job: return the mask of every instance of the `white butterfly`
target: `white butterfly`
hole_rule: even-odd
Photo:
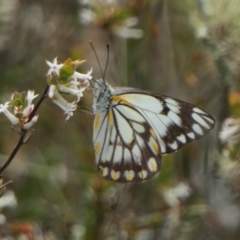
[[[174,152],[181,148],[187,143],[200,138],[214,127],[214,120],[211,115],[191,104],[172,98],[137,89],[123,87],[113,88],[102,79],[97,79],[94,89],[94,100],[93,109],[95,114],[93,139],[96,158],[96,164],[97,170],[101,171],[104,178],[122,183],[129,182],[138,182],[148,180],[161,170],[161,163],[162,155]]]

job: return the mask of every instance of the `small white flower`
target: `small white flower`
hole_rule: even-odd
[[[65,111],[65,108],[67,104],[67,101],[62,97],[60,93],[56,91],[54,94],[53,98],[53,102],[56,104]]]
[[[27,95],[28,105],[32,105],[31,104],[34,98],[35,99],[38,95],[39,94],[35,95],[34,94],[34,90],[28,90]]]
[[[183,183],[179,183],[176,187],[167,189],[163,194],[163,197],[165,201],[169,206],[174,207],[179,205],[180,203],[180,199],[187,199],[185,198],[189,197],[191,190],[189,186]]]
[[[10,101],[9,103],[9,101],[4,104],[0,104],[0,113],[6,111],[8,109]]]
[[[53,61],[53,63],[50,62],[46,60],[47,65],[50,67],[50,68],[47,73],[47,75],[52,75],[52,73],[56,73],[59,77],[60,72],[59,74],[61,68],[63,67],[63,64],[57,64],[57,59],[56,57]]]
[[[208,31],[206,26],[199,26],[196,30],[196,37],[200,39],[206,39],[208,36]]]
[[[73,113],[77,108],[76,102],[71,102],[73,103],[69,103],[68,102],[67,107],[64,113],[65,114],[67,115],[66,120],[67,120],[74,115],[73,114]]]
[[[0,209],[7,207],[12,208],[16,207],[17,203],[17,202],[14,192],[10,191],[7,191],[0,199]]]
[[[81,23],[83,24],[87,24],[86,25],[94,21],[95,21],[96,17],[96,15],[92,10],[88,9],[82,9],[79,14],[79,18]]]
[[[24,124],[23,128],[25,129],[29,129],[30,128],[37,122],[39,115],[35,115],[30,122],[29,122],[25,124]]]
[[[76,103],[77,102],[79,102],[81,97],[83,96],[83,93],[82,92],[86,89],[84,88],[79,89],[77,88],[69,88],[63,85],[59,85],[59,87],[58,85],[59,91],[63,92],[68,93],[77,97]]]
[[[86,228],[82,225],[78,223],[76,223],[72,225],[71,230],[71,237],[72,235],[71,239],[75,240],[79,239],[83,239],[86,232]]]
[[[187,184],[183,183],[179,183],[175,188],[175,192],[177,197],[185,199],[183,198],[185,198],[189,197],[191,190],[189,186]]]
[[[74,79],[68,83],[68,86],[71,88],[77,88],[80,84],[80,82],[79,82],[75,79]],[[84,80],[84,82],[85,82],[85,81]]]
[[[240,142],[240,119],[228,118],[223,122],[222,129],[219,134],[219,136],[220,140],[224,143],[227,142],[230,144],[235,144]]]
[[[22,113],[24,118],[25,117],[28,118],[33,110],[34,109],[34,105],[32,103],[31,105],[26,107],[23,111]],[[17,112],[16,110],[15,113]]]
[[[33,110],[34,108],[34,104],[32,104],[33,99],[35,99],[38,95],[39,94],[35,95],[34,94],[34,89],[33,91],[29,90],[28,90],[27,94],[27,98],[26,96],[28,103],[28,104],[26,108],[25,108],[23,112],[22,112],[24,117],[29,117],[29,116]]]
[[[91,67],[90,71],[89,71],[85,74],[80,73],[75,71],[73,75],[72,76],[76,81],[76,79],[83,80],[91,80],[92,78],[91,73],[92,75],[92,69]]]
[[[124,25],[127,27],[132,27],[136,25],[139,21],[137,17],[131,17],[127,18],[124,22]]]
[[[142,38],[144,34],[143,30],[134,28],[130,28],[123,26],[119,27],[118,27],[115,32],[119,37],[126,38],[133,38],[137,39]]]
[[[3,105],[4,104],[0,104],[0,114],[1,112],[5,114],[5,115],[10,121],[13,125],[17,125],[19,121],[19,119],[15,117],[12,113],[10,113],[8,109],[9,105],[9,102],[7,102]]]
[[[55,92],[55,94],[53,98],[53,102],[61,108],[64,112],[64,114],[68,114],[67,115],[66,121],[67,120],[72,116],[73,116],[73,113],[77,108],[76,102],[70,103],[65,100],[58,92]]]
[[[138,18],[136,17],[130,17],[126,19],[120,26],[116,27],[115,31],[116,35],[117,35],[123,38],[133,38],[138,39],[143,37],[144,33],[144,31],[140,29],[134,28],[132,27],[135,26],[138,22]]]
[[[49,98],[53,98],[54,95],[56,90],[56,86],[54,85],[50,85],[48,93]]]

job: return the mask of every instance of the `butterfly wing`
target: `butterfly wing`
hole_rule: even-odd
[[[163,95],[159,95],[149,92],[131,88],[120,88],[115,90],[115,95],[112,100],[120,97],[122,99],[120,104],[129,104],[139,111],[154,130],[157,136],[158,142],[160,144],[161,154],[166,154],[174,152],[182,148],[185,144],[200,138],[211,130],[214,126],[215,122],[212,116],[203,110],[193,105],[183,101]]]
[[[129,105],[123,105],[119,104],[111,108],[107,112],[96,113],[94,125],[94,143],[97,169],[101,171],[104,178],[120,182],[139,181],[147,180],[160,171],[161,165],[161,157],[159,145],[154,131],[141,114],[135,109]]]
[[[115,90],[108,110],[102,112],[96,113],[94,128],[94,144],[95,148],[97,169],[102,171],[103,177],[112,180],[121,182],[138,181],[147,180],[156,174],[161,168],[161,155],[177,151],[187,143],[200,138],[214,127],[214,119],[206,112],[192,105],[176,99],[160,95],[154,95],[151,93],[127,88],[125,89]]]

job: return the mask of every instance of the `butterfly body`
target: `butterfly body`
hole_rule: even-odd
[[[113,95],[113,90],[111,86],[103,81],[102,79],[98,79],[97,81],[96,79],[96,84],[94,90],[94,97],[93,110],[95,114],[97,110],[98,111],[104,111],[108,110],[109,107],[111,102],[111,99]]]
[[[94,100],[93,109],[95,114],[93,139],[96,158],[96,166],[98,170],[102,172],[103,177],[107,179],[124,183],[133,181],[138,182],[148,180],[161,170],[161,155],[177,151],[187,143],[200,138],[210,130],[214,125],[214,120],[208,113],[188,103],[172,98],[137,89],[121,87],[119,88],[113,88],[102,79],[98,79],[94,91]]]

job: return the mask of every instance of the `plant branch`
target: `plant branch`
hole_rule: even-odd
[[[32,112],[31,113],[30,117],[29,118],[28,122],[30,122],[35,115],[36,112],[43,101],[46,97],[46,93],[47,94],[49,89],[49,85],[48,84],[45,88],[45,89],[41,95],[40,98],[36,104]]]
[[[28,131],[24,129],[23,129],[20,137],[17,144],[16,145],[9,157],[6,161],[0,168],[0,174],[8,167],[14,158],[20,148],[25,142],[25,137]],[[29,117],[28,122],[30,122],[34,116],[35,116],[36,112],[47,95],[46,95],[49,89],[49,88],[48,84],[45,89],[41,95],[39,99],[34,108]]]

